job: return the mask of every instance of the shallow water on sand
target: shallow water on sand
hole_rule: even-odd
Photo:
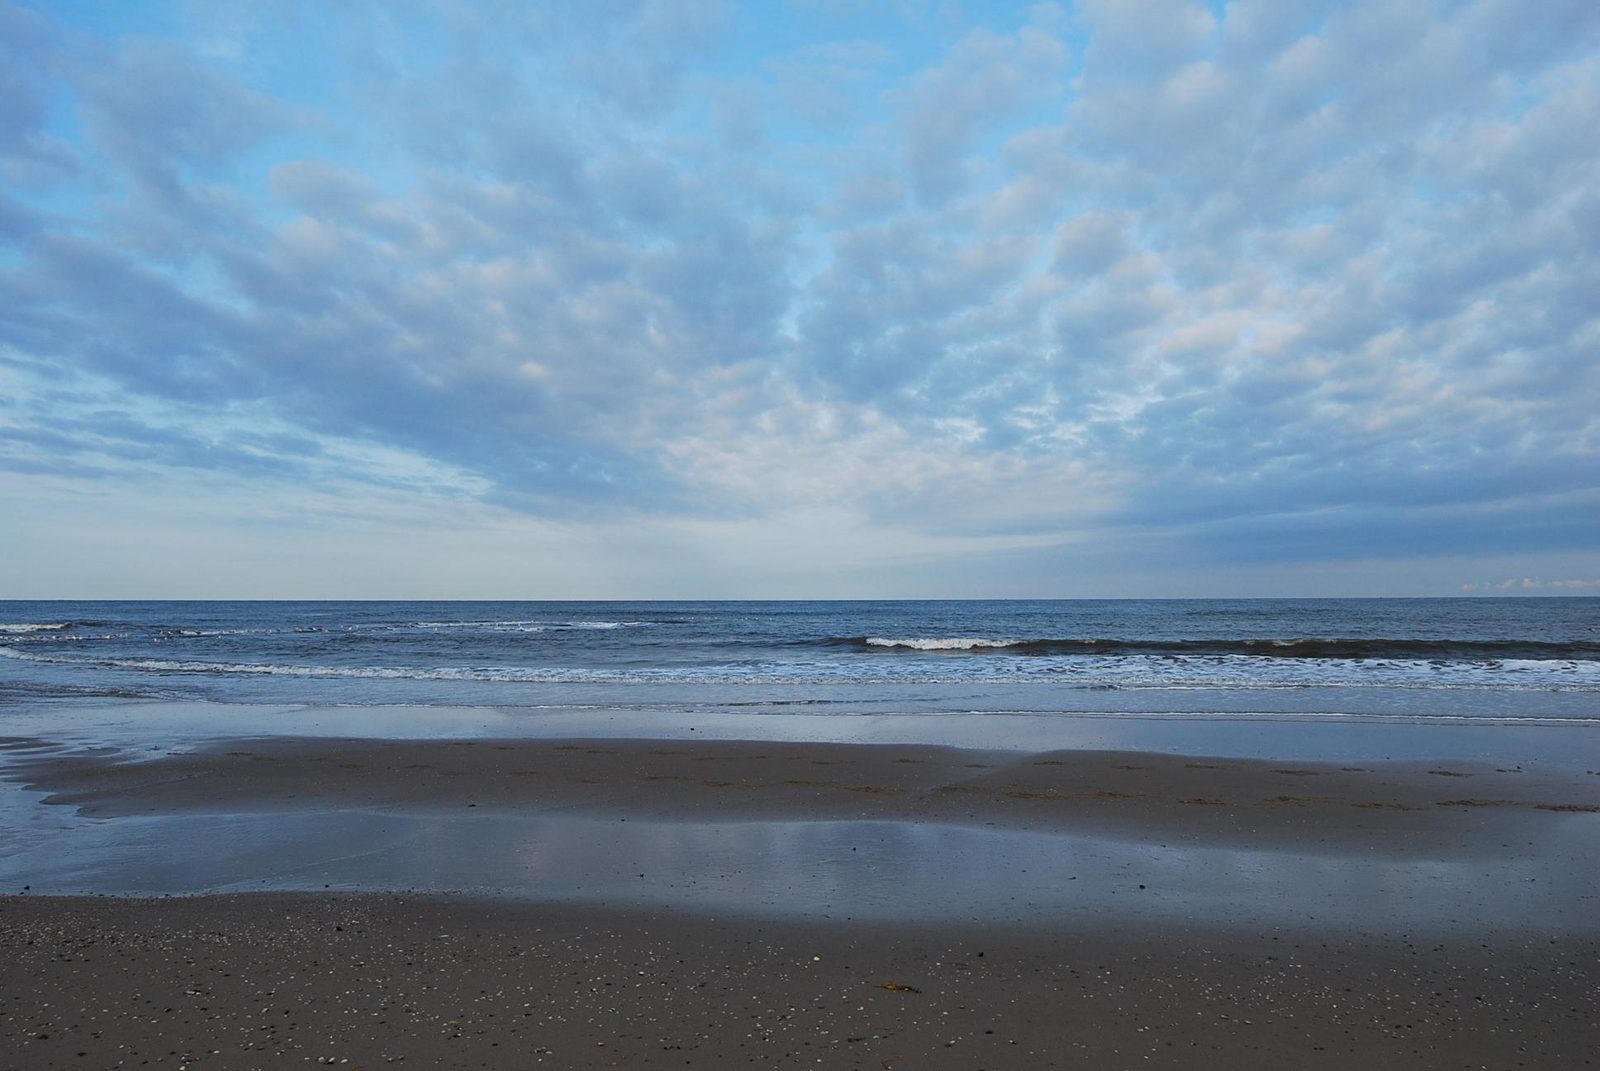
[[[1179,754],[1314,761],[1423,760],[1450,758],[1490,761],[1516,756],[1582,769],[1600,768],[1600,709],[1595,719],[1472,716],[1419,719],[1381,714],[1319,713],[1227,713],[1224,705],[1192,702],[1186,709],[1143,712],[891,712],[819,713],[789,710],[781,714],[704,709],[528,708],[409,706],[248,705],[144,700],[115,702],[62,699],[2,712],[0,736],[83,747],[106,746],[153,753],[188,748],[208,741],[252,737],[336,737],[378,739],[545,739],[762,740],[825,743],[892,743],[1028,751],[1075,749],[1152,751]],[[1325,707],[1338,704],[1338,696],[1323,698]]]
[[[471,785],[425,808],[333,809],[308,797],[290,811],[267,799],[244,813],[162,813],[98,819],[45,800],[17,775],[0,787],[0,890],[66,893],[155,894],[260,890],[425,891],[673,907],[732,914],[938,920],[975,919],[1033,925],[1085,926],[1099,920],[1203,920],[1209,923],[1358,930],[1600,932],[1600,815],[1538,813],[1536,822],[1501,820],[1480,809],[1456,834],[1424,841],[1328,840],[1308,824],[1306,841],[1242,837],[1224,843],[1180,826],[1132,826],[1118,835],[1067,829],[1042,832],[930,821],[793,820],[653,820],[649,812],[599,814],[470,810]],[[295,735],[360,736],[375,728],[409,725],[422,738],[522,736],[695,740],[756,739],[855,744],[911,743],[1026,750],[1084,749],[1316,761],[1479,760],[1537,763],[1586,784],[1600,767],[1592,730],[1569,724],[1438,723],[978,715],[717,717],[571,713],[535,720],[479,709],[261,710],[252,714],[177,704],[112,713],[102,707],[80,712],[81,742],[14,744],[4,753],[14,765],[110,744],[123,762],[158,757],[213,738],[254,718]]]
[[[1358,852],[1263,850],[902,822],[640,822],[613,818],[408,815],[332,812],[80,819],[63,812],[11,839],[0,865],[0,888],[46,893],[181,894],[278,890],[447,892],[688,909],[715,914],[926,921],[961,920],[1078,928],[1103,922],[1199,920],[1211,925],[1395,932],[1518,931],[1600,933],[1595,889],[1600,877],[1596,823],[1578,815],[1537,853],[1518,845],[1443,858],[1364,857]]]

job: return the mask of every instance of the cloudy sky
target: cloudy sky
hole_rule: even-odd
[[[0,2],[0,597],[692,597],[1600,593],[1600,5],[1590,1],[1091,0],[1058,4],[836,0],[488,0],[477,3]]]

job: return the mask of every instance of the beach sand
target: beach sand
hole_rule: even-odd
[[[1284,841],[1415,854],[1420,846],[1478,851],[1484,830],[1535,826],[1552,814],[1600,813],[1600,774],[1513,764],[1388,762],[1350,765],[1104,751],[986,751],[926,746],[727,741],[529,740],[260,739],[227,741],[194,751],[151,756],[47,749],[14,762],[11,777],[86,815],[348,808],[413,812],[468,807],[519,814],[576,812],[649,818],[784,818],[904,821],[1130,833],[1254,845]]]
[[[1600,902],[1594,898],[1600,773],[1526,763],[1293,763],[1130,752],[1037,752],[765,742],[247,739],[149,757],[12,741],[7,776],[86,827],[59,837],[71,864],[37,885],[8,876],[13,895],[0,899],[0,1068],[337,1066],[987,1068],[1086,1067],[1569,1068],[1600,1061]],[[134,853],[118,852],[119,830],[186,831],[240,816],[294,833],[222,883],[196,880],[209,895],[160,898],[39,896],[70,886],[136,892]],[[520,829],[536,855],[553,823],[570,823],[610,869],[536,869],[521,887],[456,870]],[[291,855],[323,852],[340,840],[339,871],[355,887],[398,859],[419,874],[443,842],[460,846],[436,879],[477,893],[310,892]],[[740,828],[760,831],[768,896],[744,903],[709,872],[748,863]],[[409,839],[359,844],[332,815],[406,824]],[[964,890],[1041,884],[1021,900],[970,896]],[[671,867],[634,853],[665,837]],[[982,853],[989,840],[1006,846],[1007,870]],[[835,830],[813,844],[794,830]]]
[[[1395,933],[1374,941],[1325,934],[1123,928],[1083,932],[960,924],[929,928],[700,917],[467,899],[264,895],[152,899],[0,899],[0,1064],[10,1068],[339,1066],[631,1068],[772,1066],[840,1068],[1563,1068],[1592,1066],[1600,1047],[1595,939],[1423,941]]]

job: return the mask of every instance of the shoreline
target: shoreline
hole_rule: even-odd
[[[220,742],[172,754],[11,742],[4,745],[11,851],[0,862],[0,892],[128,895],[257,892],[464,893],[533,902],[619,906],[746,917],[970,922],[1062,931],[1102,924],[1292,927],[1310,920],[1329,934],[1358,935],[1386,927],[1439,935],[1533,931],[1600,936],[1600,774],[1541,762],[1311,763],[1115,751],[989,751],[910,745],[707,740],[375,740],[271,738]]]
[[[921,744],[705,739],[393,739],[275,736],[152,750],[11,739],[0,743],[14,852],[0,866],[0,1003],[0,1068],[333,1066],[947,1068],[1122,1067],[1584,1067],[1600,1049],[1600,850],[1600,775],[1571,758],[1507,747],[1505,759],[1307,761],[1132,750],[975,749]]]

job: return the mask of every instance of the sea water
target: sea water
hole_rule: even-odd
[[[214,703],[654,709],[782,712],[792,708],[837,708],[841,711],[1198,714],[1384,715],[1423,718],[1591,719],[1600,714],[1600,598],[1478,599],[754,602],[0,602],[0,704],[78,697],[202,700]]]

